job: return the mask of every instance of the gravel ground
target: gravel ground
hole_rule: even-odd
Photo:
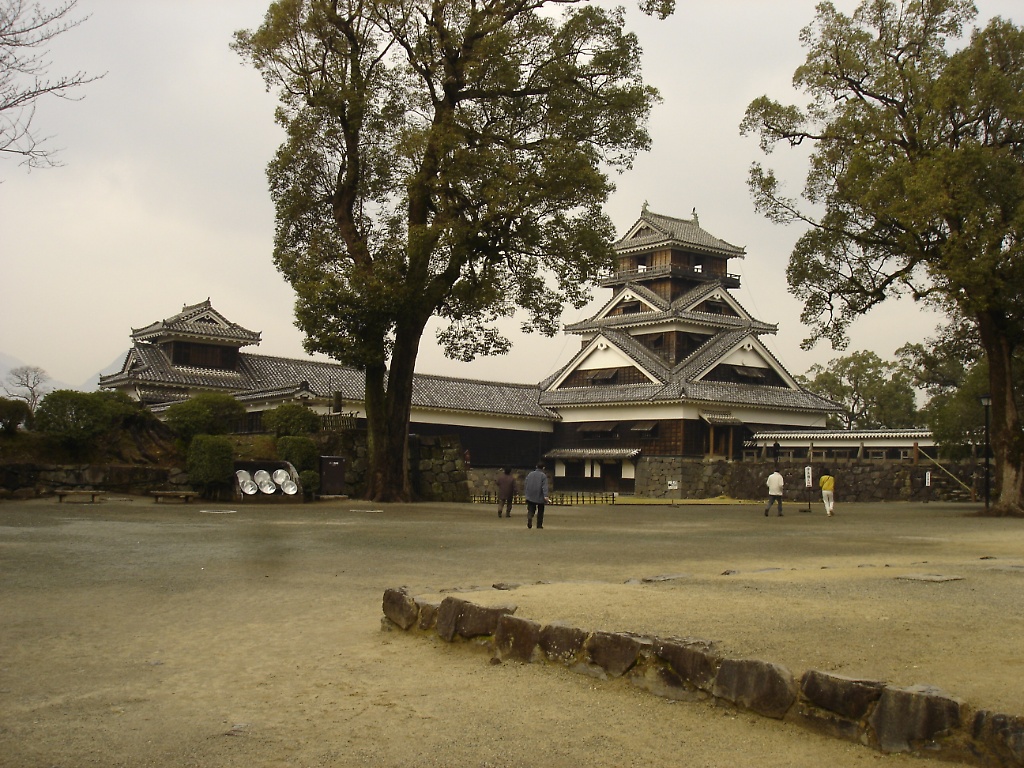
[[[496,664],[480,649],[381,629],[381,598],[385,587],[406,585],[416,595],[459,590],[478,603],[516,603],[518,615],[543,621],[562,620],[590,628],[706,638],[728,655],[775,660],[796,674],[813,667],[903,684],[930,683],[975,705],[1024,715],[1020,686],[1024,664],[1024,521],[971,517],[971,507],[939,504],[838,505],[834,519],[790,504],[784,518],[764,518],[758,505],[550,507],[543,531],[526,530],[524,514],[499,520],[490,507],[466,505],[375,505],[347,500],[301,505],[155,505],[150,500],[108,497],[104,503],[3,502],[0,514],[0,766],[26,766],[545,766],[936,766],[949,764],[872,751],[728,708],[661,700],[618,681],[600,682],[548,664]]]

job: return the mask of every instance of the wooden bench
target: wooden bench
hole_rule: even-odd
[[[105,491],[84,490],[59,490],[54,492],[58,499],[59,503],[63,503],[65,497],[69,497],[74,498],[78,497],[83,498],[87,496],[90,497],[88,503],[94,503]]]
[[[199,493],[191,491],[151,491],[150,493],[154,498],[154,502],[157,503],[162,499],[166,499],[170,498],[182,500],[186,504],[199,495]]]

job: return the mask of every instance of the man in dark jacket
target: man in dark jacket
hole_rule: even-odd
[[[499,503],[498,512],[498,518],[502,517],[503,507],[505,510],[505,518],[510,517],[515,491],[515,479],[511,474],[511,468],[506,466],[496,479],[497,493]]]
[[[528,520],[527,527],[532,529],[532,523],[535,513],[537,518],[537,528],[542,530],[545,505],[548,501],[548,482],[543,463],[538,463],[536,469],[527,475],[524,485],[524,495],[526,499]]]

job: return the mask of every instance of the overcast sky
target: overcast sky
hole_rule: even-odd
[[[35,126],[61,148],[62,168],[29,171],[9,161],[0,161],[0,353],[45,369],[53,378],[75,387],[110,364],[128,349],[130,332],[208,298],[230,320],[264,334],[259,353],[287,356],[303,356],[301,334],[293,325],[293,292],[272,264],[273,211],[263,170],[282,137],[273,120],[274,101],[257,73],[228,48],[234,30],[257,27],[268,4],[265,0],[79,0],[80,11],[90,19],[52,43],[53,72],[107,73],[81,91],[82,101],[41,101]],[[747,167],[760,157],[755,138],[741,138],[738,127],[748,102],[763,93],[783,101],[798,101],[790,80],[804,56],[797,34],[812,19],[816,0],[679,0],[675,16],[660,22],[637,14],[629,1],[631,24],[643,46],[645,76],[663,95],[651,118],[652,150],[638,158],[632,170],[618,177],[608,211],[621,235],[638,217],[645,200],[653,212],[686,217],[696,208],[702,228],[747,250],[746,258],[729,264],[743,282],[736,298],[758,319],[779,324],[779,335],[762,339],[791,372],[799,374],[838,355],[825,343],[808,352],[801,350],[800,304],[787,293],[784,267],[799,230],[771,224],[755,212],[746,185]],[[513,333],[515,348],[509,355],[463,364],[445,360],[430,333],[422,341],[417,371],[481,379],[536,383],[567,362],[580,343],[577,336],[544,338]],[[850,350],[869,349],[888,359],[899,345],[929,336],[939,319],[904,300],[869,314],[854,325]],[[995,15],[1024,22],[1020,0],[979,0],[979,23]],[[780,150],[770,158],[774,166],[789,169],[792,190],[801,188],[800,159]],[[568,311],[562,321],[576,322],[594,311]],[[857,3],[837,0],[838,8],[850,12]],[[611,296],[607,289],[596,291],[598,305]]]

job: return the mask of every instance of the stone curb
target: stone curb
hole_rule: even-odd
[[[806,671],[798,682],[786,667],[763,660],[721,658],[711,641],[691,638],[666,638],[582,629],[559,622],[545,624],[515,616],[516,605],[481,607],[461,598],[445,597],[440,604],[409,595],[405,588],[389,588],[384,592],[382,628],[436,635],[447,642],[471,642],[491,649],[494,661],[551,662],[599,679],[620,678],[655,695],[681,701],[704,701],[794,723],[833,737],[856,742],[885,753],[902,752],[996,768],[1024,768],[1024,718],[970,708],[966,703],[930,686],[898,687],[879,681],[852,678],[816,670]]]

